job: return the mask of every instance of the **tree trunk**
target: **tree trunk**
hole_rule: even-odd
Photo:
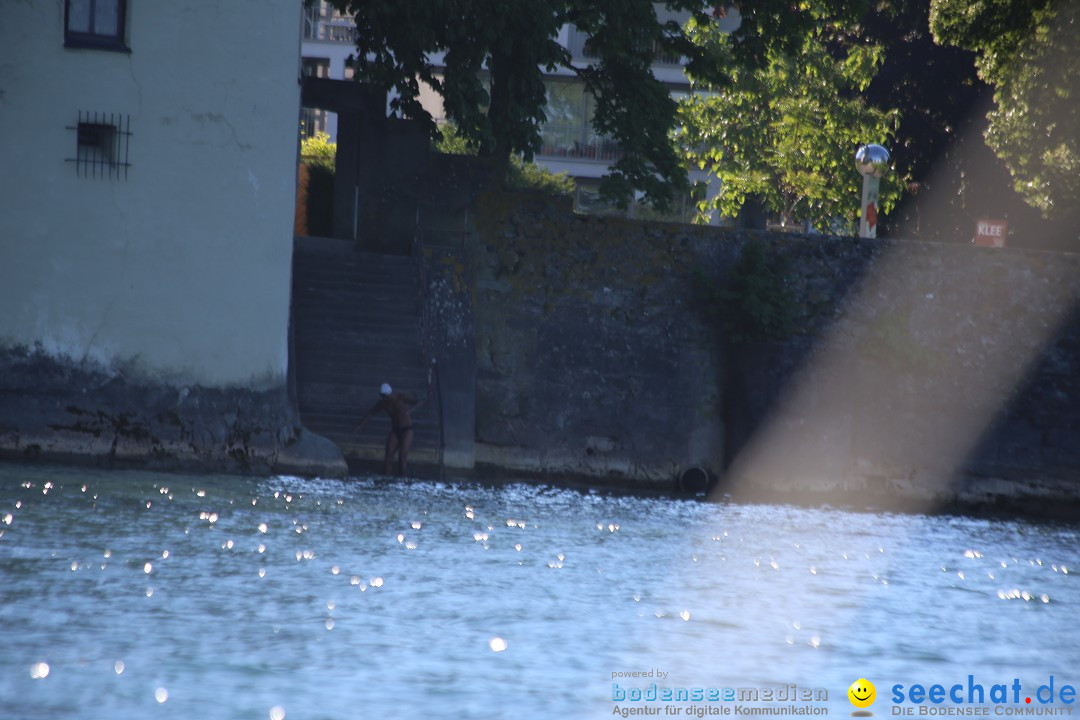
[[[510,76],[509,69],[513,60],[498,53],[492,53],[489,62],[491,77],[490,103],[488,111],[488,117],[493,139],[493,144],[489,151],[483,152],[491,164],[493,182],[497,189],[502,189],[506,181],[512,147],[510,135],[512,105]]]

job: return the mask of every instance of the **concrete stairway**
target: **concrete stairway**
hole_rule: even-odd
[[[383,451],[390,424],[385,412],[373,418],[359,435],[352,431],[378,398],[378,386],[384,381],[423,400],[428,397],[428,371],[421,350],[418,275],[411,257],[358,252],[352,242],[317,238],[297,238],[294,252],[292,313],[297,387],[301,420],[306,427],[336,442],[353,469],[380,470]],[[414,443],[409,457],[410,471],[414,465],[437,465],[440,436],[435,392],[413,413]]]

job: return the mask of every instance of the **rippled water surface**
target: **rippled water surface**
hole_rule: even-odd
[[[1080,535],[1076,526],[949,517],[881,515],[583,493],[540,486],[320,481],[102,472],[0,466],[0,718],[545,718],[612,717],[612,686],[825,687],[831,716],[849,716],[846,688],[862,676],[878,685],[877,716],[891,713],[886,700],[893,684],[966,682],[970,673],[987,685],[1020,679],[1028,693],[1049,679],[1080,686]],[[666,679],[612,679],[612,672],[668,672]]]

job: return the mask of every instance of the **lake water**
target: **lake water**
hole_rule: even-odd
[[[1019,709],[1071,709],[1059,690],[1080,684],[1080,533],[1077,526],[945,516],[903,516],[611,495],[520,484],[395,483],[364,477],[344,482],[94,471],[0,465],[0,718],[605,718],[622,709],[656,709],[661,717],[689,717],[748,708],[812,708],[816,714],[846,717],[854,710],[846,689],[861,677],[877,685],[876,716],[905,711],[891,700],[893,685],[964,685],[1021,685],[1019,703],[988,704],[989,716]],[[649,692],[654,682],[659,689],[715,688],[720,701],[617,701],[619,692]],[[774,702],[724,702],[724,688],[772,689]],[[784,701],[784,695],[816,689],[828,695],[811,703]],[[1033,695],[1054,676],[1056,702],[1043,705]],[[931,704],[906,704],[916,716]],[[637,670],[653,677],[612,677]]]

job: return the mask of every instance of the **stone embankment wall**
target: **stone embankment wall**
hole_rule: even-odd
[[[715,334],[709,332],[691,305],[693,272],[706,257],[733,253],[700,233],[674,232],[674,226],[574,215],[565,201],[539,196],[490,194],[478,199],[475,243],[477,363],[477,464],[502,468],[595,478],[612,477],[665,486],[685,467],[703,465],[719,473],[723,456],[723,427],[720,415],[722,376]]]
[[[208,388],[193,384],[171,386],[145,379],[135,372],[111,371],[52,357],[42,351],[17,348],[0,351],[0,460],[66,463],[112,468],[137,468],[247,474],[286,474],[343,476],[347,470],[339,452],[329,441],[302,428],[285,388],[270,384],[265,387]]]
[[[743,498],[800,498],[917,509],[953,503],[1062,503],[1080,487],[1080,328],[1075,311],[1080,278],[1080,255],[946,244],[751,233],[576,215],[561,200],[523,195],[488,194],[478,197],[475,230],[469,238],[476,278],[475,317],[477,355],[476,452],[478,466],[598,478],[617,476],[645,485],[668,485],[682,468],[698,464],[721,477],[721,490]],[[750,243],[763,248],[769,268],[783,279],[785,330],[775,337],[735,345],[724,329],[725,317],[757,301],[743,296],[707,310],[701,288],[730,286],[732,268]]]

